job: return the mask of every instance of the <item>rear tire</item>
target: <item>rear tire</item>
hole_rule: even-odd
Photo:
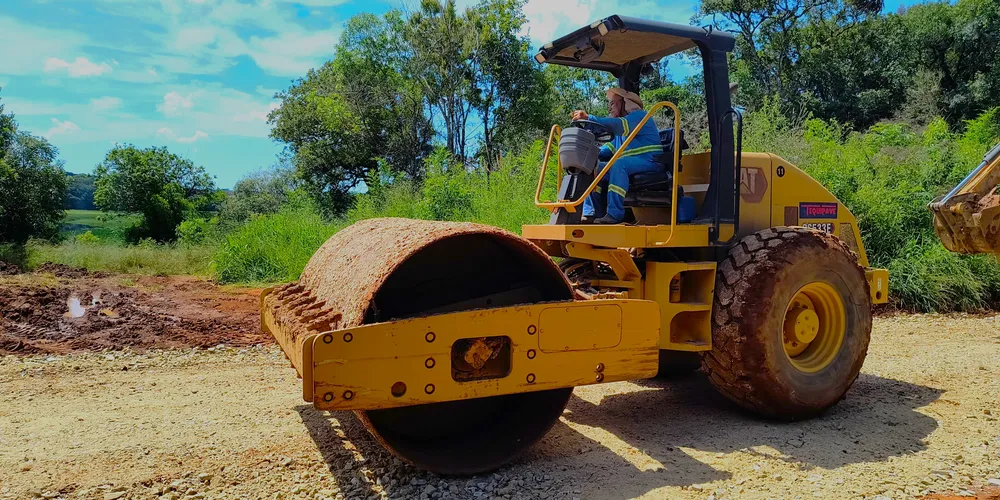
[[[758,232],[742,239],[719,266],[713,310],[713,350],[703,354],[702,364],[712,383],[721,393],[744,408],[769,417],[790,420],[812,417],[821,413],[839,401],[857,378],[866,356],[871,331],[871,302],[868,283],[855,255],[842,241],[832,235],[804,228],[778,227]]]

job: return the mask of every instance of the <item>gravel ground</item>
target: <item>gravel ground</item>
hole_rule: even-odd
[[[994,498],[983,488],[1000,478],[1000,316],[926,316],[877,317],[865,370],[844,401],[820,419],[789,424],[756,420],[731,406],[698,374],[665,381],[618,383],[578,388],[561,421],[527,456],[493,474],[467,478],[440,477],[410,469],[382,451],[351,414],[318,412],[301,401],[300,383],[276,346],[105,352],[0,357],[0,498],[424,498],[853,498],[910,498],[937,492]]]

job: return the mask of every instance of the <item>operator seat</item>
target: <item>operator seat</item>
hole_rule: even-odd
[[[629,177],[629,188],[624,201],[624,206],[638,206],[642,207],[661,206],[669,206],[671,202],[671,195],[673,176],[673,151],[674,128],[668,128],[659,131],[663,153],[654,156],[653,158],[661,168],[655,171],[635,174]],[[684,138],[684,131],[680,130],[680,146],[682,151],[689,147]],[[683,193],[678,193],[679,198]]]

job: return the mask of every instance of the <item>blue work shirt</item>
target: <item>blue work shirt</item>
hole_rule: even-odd
[[[645,111],[640,109],[632,112],[624,117],[619,118],[590,116],[590,119],[607,127],[615,136],[612,141],[604,144],[601,148],[599,158],[604,161],[609,160],[620,147],[628,136],[646,115]],[[630,157],[635,156],[652,161],[652,155],[664,152],[660,139],[659,133],[653,119],[649,119],[643,126],[636,136],[630,143],[621,157]]]

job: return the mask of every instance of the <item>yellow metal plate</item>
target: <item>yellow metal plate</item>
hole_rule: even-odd
[[[550,307],[543,310],[539,318],[538,340],[540,351],[548,353],[610,348],[620,344],[622,323],[621,308],[616,304],[603,304],[599,301],[594,301],[592,307]]]
[[[709,225],[701,224],[678,224],[671,237],[671,225],[637,226],[620,224],[614,225],[600,225],[587,224],[583,225],[526,225],[522,227],[522,235],[547,250],[544,241],[560,241],[584,243],[600,247],[621,248],[690,247],[705,247],[709,245]],[[721,224],[720,231],[722,241],[732,236],[733,224]]]
[[[870,286],[871,299],[873,304],[883,304],[888,302],[889,288],[889,275],[886,269],[869,268],[865,270],[866,276]]]
[[[311,357],[311,362],[302,365],[304,382],[311,379],[314,388],[304,390],[319,409],[366,410],[501,395],[655,376],[658,366],[660,317],[657,303],[640,300],[599,300],[549,303],[461,312],[370,325],[315,335],[303,351],[303,358]],[[452,346],[457,340],[507,336],[510,340],[509,372],[496,378],[458,382],[452,376]]]

